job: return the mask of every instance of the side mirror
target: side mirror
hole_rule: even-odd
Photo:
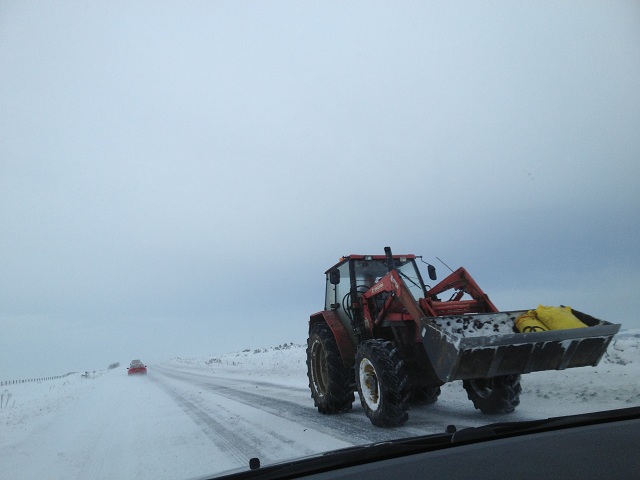
[[[329,280],[332,285],[336,285],[340,283],[340,271],[337,269],[332,269],[329,273]]]
[[[434,266],[430,264],[428,266],[428,274],[430,279],[434,281],[437,280],[436,271],[435,266]]]

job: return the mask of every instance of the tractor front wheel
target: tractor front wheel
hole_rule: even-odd
[[[351,410],[353,402],[355,398],[352,386],[350,370],[344,366],[334,335],[328,325],[324,323],[316,323],[311,326],[308,340],[307,353],[307,361],[309,385],[314,403],[320,413],[327,414],[341,413]]]
[[[398,349],[392,346],[391,342],[383,340],[367,340],[358,346],[355,363],[356,369],[356,382],[362,406],[373,425],[381,427],[394,427],[403,424],[408,418],[408,412],[410,403],[410,387],[408,375],[405,366]]]
[[[513,412],[520,402],[519,397],[521,390],[520,379],[520,375],[507,375],[490,378],[486,378],[467,380],[463,380],[463,386],[467,393],[468,397],[473,403],[476,409],[478,409],[484,414],[503,414]]]
[[[427,405],[432,404],[436,402],[441,392],[441,388],[439,387],[421,386],[423,387],[415,387],[412,392],[412,402],[416,405]]]

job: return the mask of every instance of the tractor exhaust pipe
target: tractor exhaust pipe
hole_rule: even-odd
[[[389,272],[396,269],[395,268],[394,263],[393,261],[391,249],[391,248],[387,246],[383,248],[386,256],[386,261]]]

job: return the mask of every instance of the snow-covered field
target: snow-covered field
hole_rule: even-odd
[[[175,358],[161,365],[150,365],[148,376],[127,376],[125,366],[84,376],[76,373],[60,379],[0,387],[0,479],[89,479],[93,478],[180,479],[196,477],[246,466],[250,457],[259,457],[264,464],[350,446],[401,437],[441,432],[451,423],[460,428],[505,420],[521,420],[636,406],[640,405],[640,331],[629,331],[616,336],[600,366],[559,371],[541,372],[523,376],[521,402],[516,412],[505,417],[487,417],[474,410],[459,382],[445,384],[437,404],[412,409],[408,423],[401,428],[381,429],[373,427],[362,411],[357,396],[352,413],[334,416],[323,416],[314,409],[307,384],[304,346],[289,344],[269,348],[198,358]]]

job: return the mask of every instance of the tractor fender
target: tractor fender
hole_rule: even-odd
[[[314,323],[326,323],[331,330],[336,340],[337,345],[345,367],[351,368],[354,363],[356,348],[350,338],[347,330],[341,322],[335,312],[331,311],[322,311],[311,315],[309,323],[310,328]]]

